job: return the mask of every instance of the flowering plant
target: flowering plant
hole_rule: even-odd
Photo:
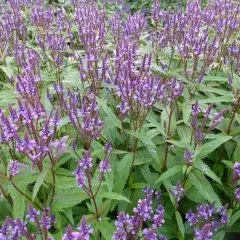
[[[170,239],[189,240],[228,239],[239,230],[240,216],[240,144],[239,140],[240,126],[240,43],[239,39],[240,23],[240,3],[232,0],[216,0],[210,1],[192,0],[182,1],[175,6],[159,0],[147,1],[97,0],[68,0],[64,1],[24,0],[10,0],[0,4],[0,201],[0,240],[27,239],[58,240],[145,240]]]

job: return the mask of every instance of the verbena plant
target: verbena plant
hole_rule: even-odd
[[[238,1],[226,0],[216,0],[203,3],[199,0],[193,0],[167,8],[158,1],[137,1],[130,5],[122,1],[92,1],[88,0],[56,1],[50,4],[41,0],[10,0],[1,4],[0,15],[0,58],[1,63],[0,124],[0,240],[29,239],[60,239],[67,240],[108,239],[121,240],[190,239],[203,240],[228,238],[228,233],[239,232],[240,216],[240,144],[239,140],[240,126],[240,79],[239,75],[240,59],[239,33],[240,27],[240,5]]]

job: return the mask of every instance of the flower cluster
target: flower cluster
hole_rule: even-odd
[[[174,188],[169,190],[171,194],[175,197],[176,204],[178,204],[179,201],[183,198],[184,198],[186,191],[182,185],[180,181],[178,181],[175,187],[174,185],[173,187]]]
[[[62,240],[72,240],[79,239],[88,240],[90,235],[91,234],[93,233],[93,229],[88,225],[86,221],[86,217],[84,216],[83,216],[80,223],[79,227],[77,229],[80,231],[78,232],[73,232],[72,229],[71,225],[68,225],[67,229],[65,234],[63,235]]]
[[[48,230],[52,227],[51,226],[55,224],[55,218],[52,214],[50,210],[50,208],[46,209],[40,215],[40,211],[35,209],[34,209],[32,205],[29,205],[28,208],[28,214],[26,215],[26,219],[33,223],[35,223],[40,232],[46,236],[48,234]]]
[[[213,231],[218,231],[221,227],[225,225],[229,222],[229,218],[227,212],[228,205],[223,206],[216,209],[214,202],[213,204],[208,204],[198,205],[196,212],[197,213],[193,213],[191,209],[189,211],[186,215],[186,219],[188,220],[190,226],[194,227],[194,232],[196,240],[211,239],[210,237],[213,236]]]
[[[164,207],[160,204],[158,205],[156,211],[153,210],[152,201],[154,191],[147,187],[144,191],[146,195],[146,198],[138,201],[138,206],[133,209],[134,214],[135,215],[131,216],[121,211],[118,215],[117,220],[115,223],[117,230],[113,235],[113,239],[116,240],[134,239],[138,237],[143,226],[146,222],[151,221],[153,222],[151,227],[143,229],[144,239],[148,240],[151,239],[159,239],[157,234],[154,232],[157,228],[161,227],[164,222]],[[162,235],[160,239],[165,239]]]
[[[95,194],[93,194],[92,185],[92,173],[91,173],[93,165],[91,153],[91,150],[86,151],[83,158],[79,163],[76,170],[72,173],[75,175],[78,186],[86,193],[91,197],[96,196],[104,178],[105,174],[111,171],[111,168],[109,156],[111,152],[111,144],[107,143],[104,148],[106,152],[104,159],[100,161],[99,165],[100,177],[98,178],[99,182],[98,190],[97,190]]]
[[[171,47],[171,54],[177,52],[182,60],[186,77],[194,82],[191,92],[195,92],[195,88],[203,81],[203,77],[207,70],[215,60],[224,64],[227,63],[227,58],[229,58],[230,65],[237,61],[237,66],[239,66],[238,50],[234,41],[228,49],[223,45],[229,40],[240,24],[237,16],[240,10],[237,4],[235,4],[231,1],[224,3],[224,1],[213,1],[213,3],[209,2],[205,8],[201,8],[201,1],[187,1],[186,13],[180,8],[177,10],[172,11],[169,9],[164,11],[164,10],[160,8],[159,1],[154,1],[154,4],[152,8],[152,17],[155,27],[151,34],[153,45],[156,50],[156,56],[158,59],[158,53],[162,48]],[[212,35],[211,28],[215,29],[216,33]]]
[[[229,108],[226,108],[214,114],[212,113],[213,105],[214,104],[210,104],[207,109],[200,109],[199,103],[197,101],[193,106],[191,113],[192,113],[192,118],[191,127],[192,125],[194,135],[195,143],[203,141],[208,133],[214,129],[221,123],[223,119],[225,114],[229,111]],[[204,119],[203,119],[202,123],[199,123],[199,115],[203,115]]]
[[[20,239],[23,237],[25,237],[32,240],[34,239],[28,231],[26,225],[28,224],[25,222],[23,222],[19,219],[14,220],[9,217],[8,216],[0,229],[0,239]]]
[[[10,178],[11,178],[18,174],[19,172],[22,168],[26,168],[27,166],[27,165],[19,163],[19,162],[15,160],[11,160],[9,166],[9,172]]]
[[[232,183],[233,187],[235,190],[235,198],[238,203],[240,200],[240,188],[237,187],[239,182],[240,176],[240,163],[238,162],[237,161],[234,165],[232,172]]]
[[[127,39],[125,39],[118,43],[115,56],[115,69],[111,71],[111,67],[107,68],[105,79],[105,82],[116,85],[116,91],[113,93],[117,96],[119,103],[117,106],[120,112],[119,115],[122,121],[128,114],[133,124],[135,130],[141,127],[144,120],[155,103],[160,102],[164,104],[172,103],[182,95],[184,86],[183,87],[183,82],[179,81],[175,78],[164,83],[162,78],[154,76],[150,69],[152,61],[152,55],[145,55],[138,66],[136,63],[137,51],[137,45],[132,43]]]
[[[185,150],[184,156],[185,162],[186,160],[187,165],[192,165],[193,161],[194,154],[187,148]]]
[[[238,214],[240,199],[240,163],[236,162],[230,175],[225,172],[224,164],[231,168],[230,161],[235,160],[238,149],[240,94],[239,86],[240,54],[239,32],[240,28],[240,4],[233,0],[209,0],[204,7],[201,0],[187,0],[185,10],[179,5],[175,8],[165,8],[165,1],[154,0],[152,8],[136,12],[137,4],[133,1],[128,5],[122,0],[72,0],[68,1],[20,0],[8,0],[0,4],[0,91],[4,93],[0,97],[0,191],[1,205],[7,209],[0,214],[0,239],[7,240],[25,238],[31,240],[41,239],[84,240],[105,237],[112,230],[103,227],[115,224],[114,240],[166,240],[162,233],[167,236],[169,227],[163,228],[165,214],[177,234],[171,238],[184,238],[182,229],[187,227],[186,223],[181,224],[182,211],[188,202],[197,212],[188,211],[186,217],[196,240],[210,240],[214,234],[229,223],[228,205],[216,208],[214,204],[204,204],[196,206],[196,203],[215,195],[215,188],[208,187],[199,197],[194,193],[215,181],[219,183],[219,177],[230,178],[235,196],[228,195],[231,199],[231,211]],[[140,200],[139,189],[147,185],[161,188],[161,192],[144,187],[145,198]],[[182,181],[176,179],[181,173],[168,177],[182,167],[186,169]],[[74,221],[79,220],[78,209],[89,215],[82,217],[79,226],[74,226]],[[130,215],[129,211],[128,198],[133,202],[139,199]],[[213,168],[211,173],[204,171],[205,160]],[[6,218],[4,223],[1,217],[14,216],[21,211],[17,219]],[[221,136],[222,142],[214,139],[211,146],[212,135]],[[26,216],[23,221],[26,202],[30,203]],[[85,199],[72,199],[73,195],[79,194]],[[116,219],[112,218],[119,209],[126,212],[119,212]],[[225,194],[223,188],[217,188],[221,195]],[[159,176],[165,183],[155,182]],[[66,228],[66,232],[60,236],[62,227]],[[196,161],[203,161],[199,168]],[[183,159],[184,153],[185,166],[181,166]],[[86,222],[90,217],[92,226]],[[230,112],[231,101],[234,106]],[[19,176],[24,170],[24,177]]]

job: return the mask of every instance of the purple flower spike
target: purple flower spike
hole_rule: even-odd
[[[90,225],[87,224],[86,218],[87,217],[83,216],[81,221],[80,224],[77,229],[79,230],[83,238],[83,240],[87,240],[91,237],[90,236],[93,232],[93,230]]]
[[[32,205],[29,205],[28,208],[28,215],[27,213],[26,218],[31,222],[35,222],[38,218],[40,215],[40,211],[39,211],[35,209],[34,209]]]
[[[191,226],[192,226],[196,225],[198,221],[197,216],[193,213],[192,212],[191,208],[187,214],[186,213],[186,218],[188,221],[190,225]]]
[[[113,143],[109,142],[105,144],[104,149],[106,150],[107,154],[111,153],[112,149],[112,144]]]
[[[157,239],[157,234],[155,233],[154,228],[147,228],[143,230],[144,238],[146,240],[157,240],[158,238]]]
[[[100,172],[102,173],[111,172],[111,170],[110,161],[108,157],[107,157],[102,161],[100,163]]]
[[[211,231],[211,224],[205,224],[202,229],[198,230],[194,230],[196,231],[194,232],[196,240],[211,240],[213,235],[213,233]]]
[[[162,226],[162,223],[163,225],[165,221],[164,220],[164,207],[162,205],[158,205],[158,208],[156,209],[156,213],[153,217],[154,222],[152,226],[153,226],[154,229]]]
[[[184,198],[186,191],[183,187],[180,181],[177,182],[179,183],[175,184],[177,185],[173,187],[173,190],[170,189],[171,194],[175,196],[176,202],[177,203],[183,198]]]
[[[237,188],[235,191],[235,195],[236,201],[238,201],[239,203],[240,199],[240,188]]]
[[[43,212],[42,217],[39,222],[41,227],[45,230],[46,230],[46,231],[50,229],[52,222],[52,218],[48,216],[46,212]]]
[[[117,221],[115,222],[116,230],[112,238],[113,240],[124,239],[122,240],[133,239],[137,239],[141,231],[143,231],[144,239],[150,239],[148,240],[156,239],[160,239],[164,240],[166,239],[163,235],[159,236],[155,231],[157,228],[161,227],[164,222],[164,210],[163,206],[159,204],[157,208],[154,213],[152,206],[152,199],[154,191],[151,188],[147,187],[143,190],[145,192],[146,198],[138,201],[138,206],[133,209],[134,215],[130,216],[124,212],[120,212],[117,217]],[[143,225],[144,227],[148,221],[152,221],[153,223],[151,228],[142,229]]]
[[[212,115],[211,116],[212,107],[213,109],[213,104],[210,104],[208,108],[209,109],[203,110],[201,111],[204,113],[204,117],[210,119]]]
[[[194,156],[195,155],[191,152],[190,151],[187,147],[185,150],[184,157],[188,165],[192,165],[192,161]]]
[[[15,160],[11,160],[9,166],[9,174],[11,179],[12,177],[17,175],[19,173],[22,168],[27,168],[27,165],[19,163],[19,162]]]
[[[72,229],[71,225],[68,225],[67,229],[65,234],[63,235],[62,240],[85,240],[80,232],[73,232]]]

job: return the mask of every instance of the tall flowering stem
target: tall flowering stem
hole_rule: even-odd
[[[100,217],[98,208],[96,200],[97,195],[101,187],[105,174],[111,171],[110,161],[109,156],[110,153],[112,148],[110,143],[107,143],[104,148],[105,150],[105,155],[104,159],[100,162],[99,167],[100,176],[98,177],[99,183],[95,193],[92,186],[92,169],[93,165],[92,161],[91,150],[89,149],[84,155],[84,157],[79,163],[76,170],[72,173],[76,176],[76,180],[78,185],[89,197],[92,200],[95,211],[96,217],[99,222],[100,218]],[[100,239],[100,233],[98,230],[98,239]]]

